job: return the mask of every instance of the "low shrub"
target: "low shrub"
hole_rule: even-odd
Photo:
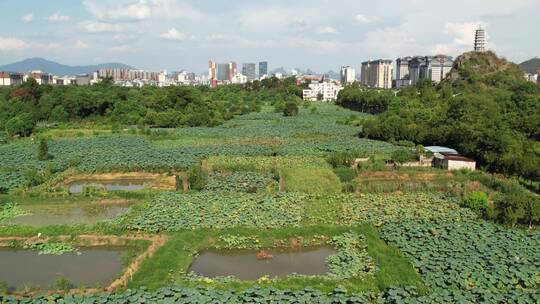
[[[360,153],[355,151],[346,151],[342,152],[334,152],[328,155],[326,159],[329,164],[334,168],[343,167],[350,167],[355,164],[354,163],[356,159],[360,156]]]
[[[402,164],[411,161],[415,160],[415,155],[411,150],[405,149],[398,149],[391,154],[391,160],[396,164]]]
[[[348,167],[338,167],[333,169],[334,172],[344,184],[354,180],[357,176],[357,172],[356,169]]]
[[[488,203],[488,198],[487,194],[481,191],[474,191],[462,200],[462,206],[463,206],[481,214],[485,214],[489,206]]]
[[[51,290],[68,291],[75,286],[66,278],[62,276],[60,276],[51,284],[50,288]]]
[[[286,103],[284,108],[283,111],[284,116],[297,116],[299,111],[298,105],[294,102],[292,101]]]
[[[200,165],[195,165],[187,172],[190,189],[197,190],[203,190],[205,187],[207,183],[208,179],[208,175],[202,169]]]

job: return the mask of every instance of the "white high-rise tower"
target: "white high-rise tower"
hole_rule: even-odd
[[[480,26],[476,31],[475,36],[474,51],[477,52],[485,52],[486,50],[486,31]]]

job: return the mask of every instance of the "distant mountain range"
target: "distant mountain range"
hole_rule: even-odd
[[[535,74],[540,70],[540,58],[536,57],[519,64],[522,69],[528,73]]]
[[[17,72],[22,73],[34,70],[39,70],[59,76],[83,74],[90,74],[101,68],[119,68],[134,69],[134,67],[120,63],[107,63],[95,65],[79,66],[72,66],[66,65],[40,58],[30,58],[17,62],[1,66],[0,67],[0,71]]]

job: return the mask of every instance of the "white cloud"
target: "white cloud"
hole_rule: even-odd
[[[355,16],[355,20],[361,23],[362,23],[366,24],[375,22],[379,20],[379,18],[375,16],[367,16],[362,14],[358,14]]]
[[[125,26],[121,24],[109,23],[93,21],[86,21],[78,24],[79,29],[80,29],[88,33],[106,33],[119,32],[124,30]]]
[[[55,12],[55,13],[48,17],[48,20],[52,22],[65,22],[70,20],[70,17],[65,15],[61,15],[60,12]]]
[[[372,59],[376,59],[380,58],[387,59],[391,59],[398,56],[414,54],[422,47],[413,36],[409,35],[409,31],[407,30],[408,24],[403,24],[398,27],[391,27],[379,29],[366,33],[365,38],[362,43],[374,51],[375,52],[369,55],[377,57]]]
[[[322,34],[336,34],[337,32],[338,31],[334,28],[330,26],[326,26],[324,27],[320,27],[316,29],[316,32]]]
[[[432,54],[438,55],[439,54],[449,54],[451,50],[449,46],[446,44],[436,44],[434,48],[432,50]]]
[[[139,21],[149,19],[152,15],[152,10],[147,1],[143,0],[127,2],[125,1],[117,1],[112,5],[102,4],[104,3],[94,0],[85,0],[83,3],[89,12],[97,18],[103,20],[130,21]]]
[[[4,51],[19,50],[25,48],[26,44],[24,41],[19,39],[7,37],[0,37],[0,51]]]
[[[55,50],[62,49],[62,45],[58,43],[50,42],[52,43],[36,43],[32,44],[32,47],[35,48],[43,49],[48,50]]]
[[[213,42],[224,41],[231,40],[231,38],[229,38],[226,36],[222,34],[213,34],[207,37],[207,39],[208,41]]]
[[[25,23],[29,23],[33,21],[34,17],[34,14],[32,13],[30,13],[21,17],[21,21]]]
[[[175,40],[179,41],[184,40],[186,39],[186,35],[175,28],[172,28],[168,30],[168,31],[161,34],[160,37],[164,39],[171,40]]]
[[[88,44],[80,40],[77,40],[73,46],[73,48],[78,49],[83,49],[88,48]]]
[[[476,22],[454,23],[446,23],[445,28],[445,33],[452,36],[454,38],[453,43],[458,46],[471,45],[472,43],[471,37],[474,37],[475,31],[481,25],[484,29],[487,24],[481,21]]]
[[[461,53],[472,49],[474,41],[474,37],[476,29],[480,26],[486,29],[487,23],[480,21],[470,22],[457,23],[449,22],[445,24],[445,34],[446,34],[452,37],[452,42],[444,44],[437,44],[432,51],[437,54]]]
[[[205,18],[206,15],[202,12],[181,1],[173,0],[149,0],[152,7],[152,13],[156,16],[161,18],[176,19],[182,19],[199,20]]]

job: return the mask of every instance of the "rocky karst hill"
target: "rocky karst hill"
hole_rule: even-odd
[[[481,82],[488,85],[492,85],[501,80],[524,81],[523,75],[523,71],[518,65],[498,56],[493,52],[489,51],[484,53],[472,52],[465,53],[456,58],[452,70],[447,77],[445,82],[454,85],[458,84],[463,81],[470,83]]]

